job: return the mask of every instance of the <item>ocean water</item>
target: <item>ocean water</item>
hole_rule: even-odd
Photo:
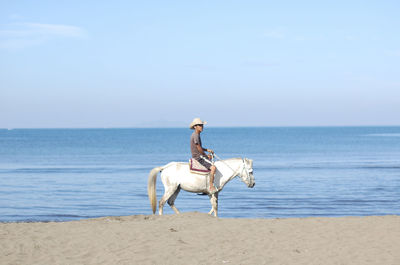
[[[400,215],[400,127],[278,127],[256,128],[206,128],[202,134],[203,146],[214,149],[220,158],[246,157],[254,160],[255,187],[250,189],[238,179],[232,180],[219,195],[219,216],[229,218],[233,217],[248,218],[274,218],[324,216]],[[0,130],[0,221],[65,221],[104,216],[152,214],[147,196],[147,179],[149,171],[154,167],[166,164],[171,161],[187,161],[190,156],[189,139],[192,131],[184,128],[164,129],[28,129]],[[211,209],[208,197],[181,191],[175,203],[182,212],[193,211],[207,212]],[[164,192],[159,176],[157,182],[157,194],[158,200]],[[173,214],[167,204],[164,209],[166,214]]]

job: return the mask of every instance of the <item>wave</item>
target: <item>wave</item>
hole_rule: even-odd
[[[51,173],[55,174],[60,173],[64,174],[65,173],[83,173],[87,174],[92,173],[118,173],[129,172],[148,171],[153,168],[150,166],[145,166],[143,167],[37,167],[15,168],[10,168],[0,169],[0,174],[6,174],[8,173],[19,174],[34,173],[32,174],[43,173]]]
[[[0,174],[66,174],[87,174],[110,173],[124,173],[143,172],[150,171],[154,166],[136,166],[134,167],[35,167],[13,168],[0,168]],[[361,164],[345,164],[339,163],[337,164],[315,164],[311,165],[303,164],[295,165],[291,164],[287,164],[255,166],[253,170],[323,170],[346,169],[359,169],[392,170],[390,169],[396,170],[400,169],[400,164],[393,164],[387,165],[383,164],[379,165]]]
[[[10,222],[15,223],[22,222],[26,223],[39,222],[60,222],[76,220],[84,219],[101,217],[101,215],[88,215],[66,214],[52,214],[46,215],[41,214],[37,215],[3,215],[2,218],[1,222]]]
[[[383,170],[387,169],[389,170],[391,169],[396,170],[400,169],[400,165],[314,165],[310,166],[306,165],[295,165],[297,166],[289,165],[281,165],[279,166],[268,166],[254,167],[254,171],[261,170],[324,170],[345,169],[372,169]]]
[[[400,133],[377,133],[375,134],[367,134],[363,136],[376,137],[400,137]]]

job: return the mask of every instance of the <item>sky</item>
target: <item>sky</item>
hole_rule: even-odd
[[[251,1],[165,1],[44,1],[0,0],[0,128],[95,128],[130,127],[188,127],[193,118],[198,117],[208,122],[208,126],[335,126],[400,125],[400,1]]]

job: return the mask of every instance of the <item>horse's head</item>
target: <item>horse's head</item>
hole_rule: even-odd
[[[244,183],[250,188],[253,188],[255,185],[255,179],[253,175],[253,160],[245,158],[243,160],[243,167],[239,175],[239,176]]]

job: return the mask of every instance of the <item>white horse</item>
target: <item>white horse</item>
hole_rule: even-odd
[[[202,175],[190,172],[189,165],[188,163],[178,162],[173,162],[161,167],[157,167],[151,170],[148,179],[148,194],[153,212],[153,215],[156,211],[156,180],[158,172],[161,172],[161,178],[165,191],[159,202],[159,214],[163,215],[163,207],[167,201],[176,214],[180,213],[174,204],[174,203],[181,189],[190,192],[207,194],[209,195],[212,207],[209,213],[217,217],[218,205],[218,194],[228,182],[238,175],[249,188],[253,188],[255,184],[252,165],[253,165],[253,160],[245,158],[233,158],[231,159],[215,161],[215,165],[217,169],[215,175],[214,184],[218,190],[215,194],[211,194],[208,189],[209,183],[209,175]]]

